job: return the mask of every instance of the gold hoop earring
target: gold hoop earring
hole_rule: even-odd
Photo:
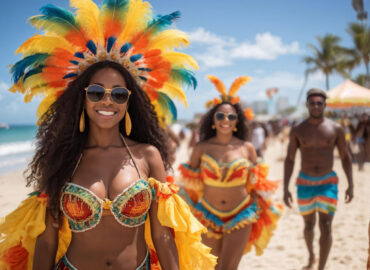
[[[214,124],[210,127],[213,129],[215,129],[216,128]]]
[[[238,129],[236,127],[232,130],[235,132],[237,132]]]
[[[79,125],[79,129],[80,133],[83,133],[85,130],[85,116],[84,109],[82,109],[82,112],[80,118]]]
[[[126,135],[129,136],[131,132],[132,126],[131,118],[130,117],[128,111],[126,111],[125,120],[125,127]]]

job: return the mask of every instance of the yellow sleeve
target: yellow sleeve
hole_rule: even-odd
[[[180,267],[181,270],[197,270],[214,269],[216,262],[216,257],[210,254],[210,248],[201,243],[201,234],[206,232],[206,228],[198,222],[198,221],[192,214],[187,204],[176,194],[178,190],[177,186],[172,183],[162,183],[152,178],[149,178],[149,182],[153,190],[154,196],[158,203],[158,219],[162,225],[171,228],[174,235],[174,239],[178,250]],[[152,265],[152,269],[160,269],[159,263],[155,253],[155,249],[151,238],[150,229],[150,222],[148,218],[145,225],[145,236],[148,246],[151,251]]]
[[[19,270],[32,270],[33,259],[37,237],[45,231],[45,218],[48,201],[48,197],[43,193],[35,192],[30,194],[30,197],[21,202],[19,207],[5,217],[0,219],[0,269]],[[57,262],[65,253],[71,240],[71,233],[68,224],[64,218],[63,224],[59,232],[59,242],[56,260]]]

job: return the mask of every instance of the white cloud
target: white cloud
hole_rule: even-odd
[[[0,82],[0,91],[5,91],[9,89],[9,85],[4,82]]]
[[[252,42],[248,41],[238,42],[232,37],[219,36],[206,30],[203,28],[197,28],[195,31],[188,33],[193,46],[192,47],[201,51],[201,53],[193,53],[194,57],[205,67],[219,67],[232,65],[234,60],[243,59],[274,60],[281,55],[302,53],[299,47],[299,43],[295,41],[290,44],[283,44],[281,37],[275,36],[268,32],[256,35],[255,40]]]
[[[293,42],[289,45],[283,44],[281,37],[273,36],[271,33],[267,32],[262,34],[257,34],[255,38],[255,43],[245,42],[236,47],[232,50],[231,55],[233,58],[254,59],[272,60],[276,59],[279,55],[292,54],[297,54],[301,52],[299,48],[299,44],[297,41]]]

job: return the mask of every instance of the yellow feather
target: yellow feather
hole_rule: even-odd
[[[46,83],[41,73],[40,73],[27,77],[26,79],[23,83],[24,88],[28,90],[29,89],[33,89],[40,86],[44,85]]]
[[[130,0],[129,9],[124,24],[124,28],[117,40],[119,44],[123,44],[131,40],[135,34],[140,32],[144,30],[151,18],[152,11],[151,10],[151,6],[148,2],[144,2],[141,0]]]
[[[234,96],[236,93],[240,88],[242,86],[251,80],[251,78],[247,76],[243,76],[236,78],[232,84],[229,90],[229,96],[235,97]]]
[[[55,48],[62,48],[72,53],[74,52],[72,45],[65,39],[63,37],[55,35],[37,35],[36,33],[36,35],[30,38],[19,47],[16,51],[16,53],[22,53],[24,57],[37,53],[52,53]]]
[[[187,101],[186,96],[181,87],[182,86],[177,85],[173,83],[166,82],[163,87],[160,91],[168,95],[170,98],[175,99],[175,97],[178,101],[182,102],[187,108]]]
[[[27,22],[29,21],[31,25],[36,27],[39,31],[42,27],[45,32],[50,32],[59,34],[64,36],[69,30],[67,29],[63,26],[57,23],[49,21],[42,20],[38,19],[44,15],[35,15],[37,16],[33,16],[28,19]]]
[[[39,95],[44,94],[49,90],[45,87],[45,85],[41,86],[37,86],[31,89],[28,89],[24,97],[24,102],[26,103],[30,102],[35,95]]]
[[[165,60],[170,61],[173,66],[177,66],[181,67],[186,68],[189,66],[193,68],[194,69],[199,69],[198,64],[194,58],[184,53],[178,52],[169,52],[167,53],[163,53],[162,56]]]
[[[190,42],[189,41],[186,33],[183,32],[175,29],[170,29],[162,32],[153,38],[150,42],[148,48],[148,50],[153,49],[159,49],[163,51],[165,51],[168,49],[176,48],[180,48],[182,46],[186,47]]]
[[[22,75],[22,76],[18,81],[18,82],[13,84],[9,89],[9,91],[14,93],[18,92],[22,94],[24,94],[26,90],[24,87],[23,82],[24,75]]]
[[[217,90],[217,91],[221,93],[221,95],[227,95],[226,90],[226,88],[224,84],[220,79],[213,75],[207,75],[207,78],[213,83]]]
[[[53,94],[49,94],[43,99],[38,107],[36,114],[39,119],[39,120],[41,120],[42,116],[46,113],[49,107],[55,102],[56,98],[57,97]],[[40,124],[40,121],[39,121],[38,120],[38,124]]]
[[[102,26],[99,21],[99,9],[97,5],[93,1],[89,0],[70,0],[70,5],[76,9],[76,19],[78,23],[83,29],[87,35],[89,39],[90,39],[99,44],[104,45],[104,38]]]

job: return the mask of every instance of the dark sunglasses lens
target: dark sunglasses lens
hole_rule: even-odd
[[[117,104],[121,104],[125,103],[128,99],[129,95],[129,91],[126,88],[120,87],[116,88],[114,88],[111,93],[112,100],[116,102]]]
[[[229,113],[228,118],[230,121],[235,121],[237,119],[237,115],[235,114],[230,114]]]
[[[89,100],[93,102],[97,102],[103,99],[105,94],[105,89],[103,87],[96,85],[92,85],[87,88],[87,96]]]
[[[315,106],[316,105],[320,107],[324,105],[323,104],[322,102],[310,102],[309,105],[311,106]]]
[[[219,113],[219,112],[215,114],[215,116],[216,120],[220,121],[224,119],[224,114],[223,113]]]

